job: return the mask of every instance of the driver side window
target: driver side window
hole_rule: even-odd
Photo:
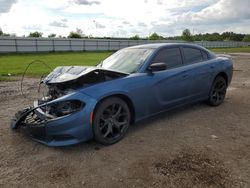
[[[177,47],[173,48],[171,48],[161,49],[156,55],[153,59],[151,64],[158,63],[164,63],[166,64],[167,68],[172,68],[177,67],[181,65],[182,65],[182,59],[180,49]]]

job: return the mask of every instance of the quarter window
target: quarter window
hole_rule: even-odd
[[[207,52],[206,52],[202,50],[201,51],[203,59],[204,61],[205,59],[205,61],[209,59],[208,56]]]
[[[153,57],[152,63],[165,63],[167,67],[167,68],[171,68],[179,66],[182,64],[182,59],[180,50],[177,46],[176,48],[168,48],[160,50],[154,58]]]
[[[187,64],[198,63],[196,62],[201,62],[203,59],[200,49],[193,48],[183,47],[183,50],[185,58]]]

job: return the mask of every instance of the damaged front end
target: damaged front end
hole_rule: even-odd
[[[45,78],[41,83],[47,86],[47,90],[46,94],[42,98],[35,101],[33,107],[30,107],[16,113],[14,117],[11,121],[11,125],[12,129],[22,128],[27,131],[32,138],[47,145],[54,146],[69,145],[81,142],[93,138],[91,126],[86,126],[90,124],[90,114],[93,110],[97,101],[94,99],[78,91],[78,90],[91,85],[110,80],[126,76],[128,74],[101,69],[94,67],[68,66],[66,67],[58,67]]]
[[[39,105],[39,101],[35,101],[33,107],[27,108],[15,114],[15,117],[12,119],[11,124],[12,129],[22,128],[27,133],[34,139],[47,145],[56,146],[62,145],[72,144],[77,143],[82,138],[77,136],[77,134],[70,132],[71,129],[75,129],[78,126],[84,124],[83,116],[79,116],[78,112],[84,112],[85,103],[79,99],[71,99],[67,100],[51,101]],[[69,127],[70,123],[74,123],[75,124]]]

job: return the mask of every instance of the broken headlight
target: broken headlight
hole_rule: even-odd
[[[50,116],[54,118],[63,116],[68,115],[81,110],[84,106],[86,104],[78,100],[69,100],[67,101],[63,101],[50,104],[40,107],[45,114]]]

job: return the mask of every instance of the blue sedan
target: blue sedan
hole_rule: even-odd
[[[74,144],[86,141],[94,138],[99,143],[107,145],[116,143],[124,137],[130,125],[133,123],[159,113],[187,104],[205,101],[212,106],[217,106],[221,104],[225,97],[227,88],[231,82],[233,70],[232,60],[230,58],[217,56],[206,49],[197,45],[177,43],[170,43],[166,44],[151,44],[129,47],[118,51],[94,67],[74,66],[68,66],[58,67],[47,76],[42,82],[48,89],[47,95],[42,98],[34,102],[33,106],[17,112],[11,122],[11,128],[24,130],[34,139],[49,146],[62,146]]]

